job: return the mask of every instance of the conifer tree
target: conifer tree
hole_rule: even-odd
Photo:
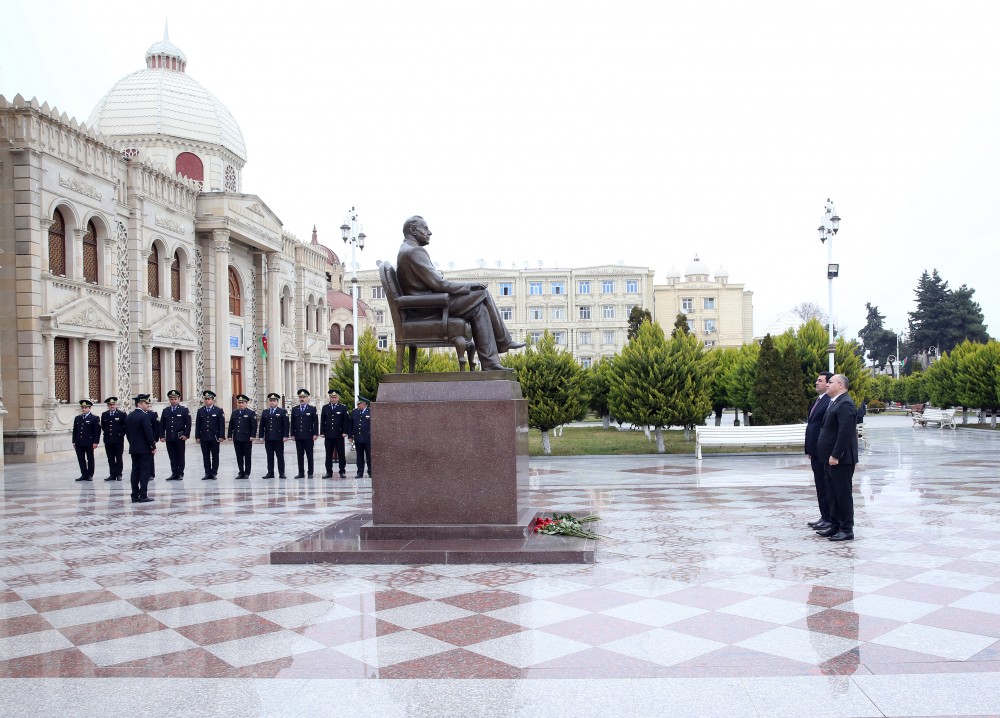
[[[588,382],[589,408],[602,418],[602,427],[606,429],[610,427],[610,413],[608,401],[608,397],[611,380],[611,370],[614,358],[606,356],[590,367],[586,372]]]
[[[395,368],[394,358],[389,352],[379,351],[373,329],[369,328],[358,338],[359,368],[359,395],[376,401],[382,375],[393,372]],[[334,364],[332,376],[329,383],[331,389],[335,389],[344,397],[350,397],[353,402],[354,390],[352,354],[345,351]]]
[[[729,389],[733,380],[732,376],[737,370],[740,359],[740,349],[736,347],[727,347],[713,350],[707,353],[712,363],[713,369],[712,398],[712,409],[715,414],[715,425],[720,427],[723,409],[736,406],[729,394]]]
[[[686,334],[690,333],[690,329],[686,315],[682,313],[678,313],[675,319],[675,321],[671,336],[675,336],[680,332]]]
[[[528,347],[523,353],[506,355],[503,360],[504,365],[514,369],[528,403],[528,426],[541,430],[543,453],[551,454],[549,431],[561,425],[583,418],[587,410],[587,376],[571,354],[558,347],[552,334],[547,330],[539,342]]]
[[[802,419],[798,414],[804,398],[802,392],[803,377],[794,346],[788,344],[784,352],[778,349],[769,333],[764,338],[761,344],[753,390],[753,417],[755,426],[774,425],[796,423]]]
[[[739,427],[738,411],[743,411],[743,423],[746,424],[748,420],[748,413],[752,408],[753,387],[760,350],[760,345],[754,341],[739,348],[737,364],[726,380],[727,385],[726,390],[731,406],[738,412],[733,424]]]
[[[637,334],[642,323],[647,322],[652,322],[652,316],[649,310],[634,306],[631,311],[628,318],[628,325],[627,336],[628,340],[632,340]]]

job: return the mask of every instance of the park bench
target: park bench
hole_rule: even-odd
[[[707,426],[696,426],[696,459],[702,459],[702,447],[717,447],[740,446],[752,447],[761,446],[804,446],[806,424],[794,424],[790,425],[725,427]]]
[[[956,430],[955,413],[955,409],[941,409],[930,407],[924,407],[923,413],[913,413],[913,425],[918,426],[925,427],[929,424],[936,424],[941,428],[947,426]]]

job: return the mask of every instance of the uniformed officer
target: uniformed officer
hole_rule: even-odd
[[[91,413],[93,402],[87,398],[79,401],[81,408],[81,414],[74,418],[72,441],[78,460],[82,475],[75,481],[92,481],[94,472],[94,449],[98,446],[101,435],[101,427],[99,418]]]
[[[357,466],[357,474],[355,478],[363,478],[366,459],[367,457],[368,477],[372,477],[371,458],[371,419],[368,399],[364,397],[359,397],[356,409],[352,411],[351,419],[350,436],[355,446]]]
[[[228,438],[233,441],[239,473],[236,479],[250,479],[252,443],[256,436],[257,428],[257,416],[255,412],[248,408],[249,397],[241,393],[237,398],[237,408],[231,417],[228,430]]]
[[[126,414],[117,408],[118,398],[112,395],[105,400],[107,410],[100,416],[100,421],[109,468],[109,475],[104,481],[121,481],[123,476],[123,457],[126,433]]]
[[[186,439],[190,436],[191,426],[191,416],[188,408],[180,404],[181,394],[177,389],[173,389],[168,392],[169,405],[163,409],[160,421],[162,432],[161,438],[165,443],[171,466],[171,474],[166,480],[183,480],[185,469]]]
[[[295,438],[298,469],[298,474],[294,477],[298,479],[305,478],[304,463],[304,458],[307,458],[308,470],[308,478],[313,478],[314,470],[314,443],[319,435],[319,423],[316,408],[309,403],[310,392],[305,389],[299,389],[297,393],[300,404],[291,411],[291,435]]]
[[[322,408],[321,417],[321,431],[325,439],[325,466],[326,472],[322,478],[333,478],[333,458],[337,458],[339,466],[339,474],[341,478],[346,478],[346,462],[345,439],[350,432],[350,413],[345,405],[339,403],[339,393],[332,389],[328,391],[329,403]]]
[[[267,479],[273,479],[275,458],[277,459],[279,479],[285,479],[284,442],[289,438],[289,424],[287,412],[284,408],[278,406],[280,395],[272,392],[267,395],[269,407],[262,412],[260,419],[258,436],[265,446],[268,467],[267,472],[262,478]]]
[[[126,420],[126,434],[128,439],[130,457],[132,462],[131,477],[131,499],[133,503],[141,503],[153,501],[147,495],[147,489],[156,450],[157,437],[152,428],[152,418],[149,411],[150,394],[140,394],[135,397],[135,410],[129,414]]]
[[[203,456],[205,475],[201,480],[215,480],[217,476],[219,463],[219,448],[220,442],[225,440],[226,432],[225,415],[223,409],[215,405],[216,393],[206,389],[203,393],[203,406],[197,411],[195,436],[196,442],[200,444]]]

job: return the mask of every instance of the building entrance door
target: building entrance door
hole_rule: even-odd
[[[244,393],[242,377],[242,367],[243,357],[231,357],[231,384],[233,395],[231,398],[231,406],[234,411],[236,407],[236,396]]]

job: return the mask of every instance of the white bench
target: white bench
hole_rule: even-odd
[[[913,415],[913,425],[925,427],[929,424],[938,424],[940,429],[947,426],[954,430],[956,429],[955,415],[956,409],[941,409],[929,407],[925,407],[922,413]]]
[[[791,424],[793,425],[728,427],[702,426],[696,427],[696,459],[702,460],[702,447],[755,446],[804,446],[806,424]]]

